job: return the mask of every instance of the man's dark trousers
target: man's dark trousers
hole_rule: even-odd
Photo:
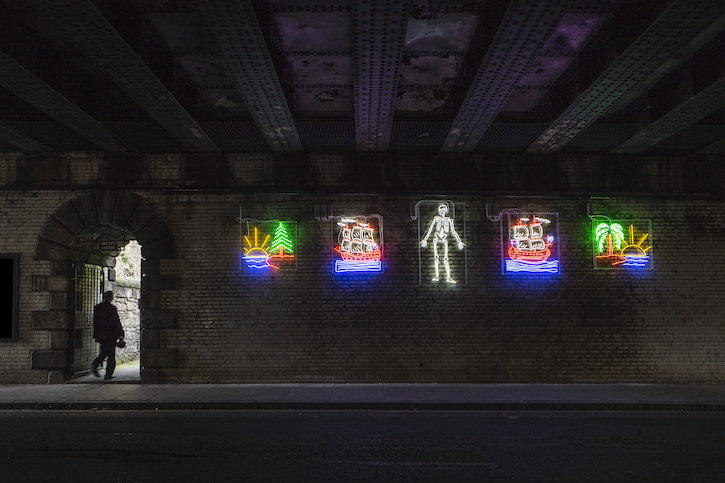
[[[115,370],[116,362],[115,354],[116,342],[115,340],[111,341],[104,341],[99,343],[101,347],[99,356],[94,360],[93,365],[96,368],[100,366],[105,358],[109,358],[108,359],[105,376],[106,378],[110,378],[114,371]]]

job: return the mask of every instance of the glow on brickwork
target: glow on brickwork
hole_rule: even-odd
[[[383,270],[382,257],[382,246],[380,240],[381,217],[377,215],[369,216],[343,216],[336,220],[335,226],[337,233],[337,239],[333,250],[336,256],[334,263],[334,271],[338,273],[359,272],[379,272]]]
[[[643,269],[651,268],[652,259],[651,254],[651,225],[649,221],[630,220],[602,221],[598,220],[593,223],[595,253],[594,262],[596,268],[631,269]]]
[[[272,220],[266,221],[247,219],[241,219],[242,241],[242,259],[247,268],[258,270],[296,270],[296,261],[294,252],[296,235],[296,222]]]
[[[558,214],[541,214],[509,213],[502,218],[503,257],[502,274],[555,274],[560,272],[560,266],[558,252]]]

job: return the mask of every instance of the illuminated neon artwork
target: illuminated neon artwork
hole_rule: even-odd
[[[556,230],[558,223],[558,215],[544,217],[536,214],[517,214],[514,222],[509,217],[509,223],[507,248],[504,255],[503,273],[519,274],[524,273],[530,273],[534,274],[559,273],[558,251],[554,251],[556,238],[552,233]],[[557,218],[556,223],[552,222],[553,217]]]
[[[367,217],[343,217],[337,222],[338,230],[338,243],[333,250],[341,257],[335,261],[334,268],[336,273],[357,272],[378,272],[382,270],[382,248],[376,240],[376,230],[372,223],[359,220]]]
[[[284,262],[294,258],[293,242],[289,236],[283,223],[280,222],[275,231],[275,235],[270,247],[270,254],[266,262],[268,266],[274,269],[279,269],[282,262]]]
[[[244,249],[245,253],[243,258],[246,262],[248,267],[258,269],[268,267],[267,261],[269,257],[267,241],[268,241],[270,236],[259,231],[257,227],[255,227],[253,233],[254,243],[251,242],[247,235],[243,236],[247,245]],[[264,236],[264,241],[260,244],[259,242],[260,236]]]
[[[459,235],[455,230],[454,221],[451,217],[447,216],[449,209],[446,203],[441,203],[438,207],[438,215],[434,216],[424,236],[419,243],[421,247],[426,248],[428,244],[428,239],[433,235],[432,245],[434,257],[434,273],[433,282],[440,282],[440,257],[438,245],[442,245],[443,255],[443,262],[446,274],[446,283],[456,284],[456,281],[451,278],[451,269],[449,255],[449,246],[448,235],[450,234],[455,239],[456,245],[459,250],[463,249],[465,245]]]
[[[595,268],[649,268],[651,260],[649,252],[652,248],[649,242],[649,234],[651,230],[649,222],[625,221],[623,222],[599,222],[594,229],[595,235]],[[643,235],[635,235],[635,225],[646,230]],[[628,224],[626,235],[622,223]]]
[[[296,268],[294,249],[294,237],[296,233],[296,227],[295,222],[245,220],[247,228],[246,232],[242,237],[243,259],[247,267],[253,269],[259,269],[288,270]],[[274,236],[267,233],[274,230]],[[290,235],[290,228],[293,229]]]

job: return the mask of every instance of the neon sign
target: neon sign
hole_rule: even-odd
[[[265,221],[242,219],[242,231],[246,230],[242,235],[242,259],[247,268],[253,269],[296,270],[296,260],[294,252],[296,233],[296,222],[279,220]]]
[[[434,283],[442,282],[455,285],[458,277],[462,275],[465,283],[467,279],[465,246],[465,203],[458,203],[459,219],[456,221],[456,204],[447,200],[425,200],[417,203],[415,207],[415,217],[419,222],[419,232],[425,230],[419,242],[419,277],[421,284],[424,277],[423,273],[424,269],[422,250],[427,249],[432,255],[432,271],[430,280]],[[462,230],[462,236],[457,230]],[[458,220],[458,229],[455,227]]]
[[[334,269],[336,273],[361,272],[379,272],[383,270],[382,257],[382,217],[378,215],[368,215],[366,216],[343,216],[334,221],[337,233],[337,239],[333,249],[335,254]]]
[[[651,221],[629,220],[593,220],[594,246],[594,268],[599,269],[648,269],[652,267]]]
[[[558,247],[558,214],[546,214],[508,213],[502,219],[502,245],[503,253],[502,274],[558,274],[560,269]],[[504,224],[508,225],[504,232]]]

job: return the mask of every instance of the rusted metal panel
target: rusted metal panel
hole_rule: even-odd
[[[566,13],[571,2],[567,0],[556,0],[529,2],[522,0],[513,0],[495,36],[449,132],[443,146],[443,152],[468,152],[473,151],[534,59],[539,53]]]
[[[0,121],[0,139],[9,144],[23,151],[32,152],[52,152],[54,150],[20,131]]]
[[[357,152],[375,152],[386,151],[389,147],[392,129],[394,108],[401,62],[410,10],[410,2],[402,0],[384,0],[373,2],[353,2],[352,10],[354,69],[355,135]]]
[[[86,58],[103,68],[114,83],[165,129],[177,138],[186,149],[192,152],[218,152],[218,149],[198,124],[175,98],[172,94],[106,19],[91,1],[63,0],[29,0],[27,3],[39,14],[54,20],[57,28],[71,45]]]
[[[725,106],[725,78],[722,78],[708,87],[650,125],[611,151],[617,153],[631,153],[642,152],[711,114]]]
[[[5,53],[0,52],[0,85],[39,110],[67,127],[75,131],[105,150],[115,152],[133,150],[133,148],[115,136],[112,132],[65,97],[40,79]],[[48,148],[43,151],[53,151]]]
[[[194,2],[194,7],[203,19],[206,30],[211,35],[241,96],[271,149],[276,152],[302,152],[303,147],[288,104],[276,72],[251,2],[247,1],[238,1],[206,0]]]
[[[560,114],[526,151],[533,153],[555,152],[565,146],[579,133],[598,119],[616,103],[622,104],[622,99],[634,99],[648,87],[680,63],[685,55],[704,43],[708,39],[702,34],[713,24],[717,23],[725,13],[725,4],[720,0],[706,0],[695,2],[680,0],[669,5],[659,17],[583,92]]]

